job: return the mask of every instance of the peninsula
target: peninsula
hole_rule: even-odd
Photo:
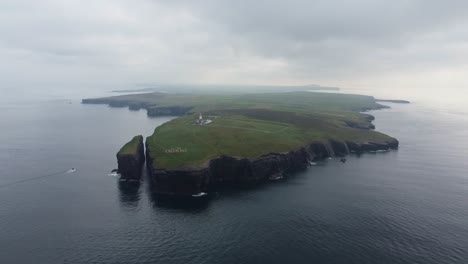
[[[299,91],[276,93],[209,95],[156,93],[134,94],[92,99],[83,99],[83,104],[107,104],[114,107],[128,107],[132,109],[146,109],[148,116],[179,116],[156,128],[153,134],[146,139],[146,164],[156,192],[163,194],[191,196],[207,192],[220,186],[253,183],[280,178],[287,172],[306,168],[315,160],[335,156],[344,156],[350,153],[357,153],[383,151],[398,148],[398,141],[394,138],[374,130],[373,116],[361,112],[388,107],[377,103],[375,98],[370,96]]]

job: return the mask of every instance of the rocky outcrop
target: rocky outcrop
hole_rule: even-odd
[[[350,153],[355,153],[359,154],[367,152],[369,152],[386,151],[392,149],[397,149],[399,145],[399,142],[395,139],[393,139],[393,140],[381,142],[367,142],[359,143],[347,141],[346,144],[348,147],[350,151]]]
[[[128,180],[140,180],[142,172],[142,168],[145,161],[144,147],[143,142],[143,137],[140,135],[134,137],[131,141],[124,145],[121,149],[117,154],[118,167],[118,171],[121,175],[121,179]]]
[[[154,191],[161,194],[166,194],[186,196],[217,189],[224,186],[235,186],[256,183],[266,181],[277,176],[281,176],[285,173],[297,170],[305,169],[309,166],[311,161],[322,159],[333,156],[344,156],[350,153],[359,153],[393,149],[398,148],[398,141],[395,139],[381,142],[344,142],[335,140],[331,140],[327,142],[314,142],[303,147],[284,153],[272,153],[264,155],[254,159],[250,159],[238,157],[223,156],[210,160],[205,167],[197,169],[188,169],[167,170],[155,168],[152,164],[153,157],[152,157],[147,143],[147,163],[151,178],[154,184]]]

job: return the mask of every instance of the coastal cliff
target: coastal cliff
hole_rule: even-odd
[[[143,166],[145,159],[143,140],[143,136],[139,135],[136,136],[130,141],[123,146],[117,154],[118,170],[121,175],[121,179],[128,180],[140,180]]]
[[[331,140],[324,142],[314,142],[300,148],[284,153],[270,153],[254,159],[226,156],[221,156],[211,160],[201,167],[197,168],[181,168],[173,170],[167,170],[160,168],[155,168],[151,162],[155,157],[150,156],[150,145],[146,144],[147,149],[146,152],[148,163],[149,174],[154,183],[155,192],[168,195],[188,196],[203,192],[211,191],[221,187],[242,185],[263,182],[272,179],[281,179],[285,173],[306,169],[312,162],[330,157],[342,157],[352,153],[360,154],[366,152],[385,151],[398,148],[399,142],[395,139],[387,141],[375,142],[346,142]]]
[[[134,101],[122,99],[118,100],[117,98],[113,100],[108,98],[97,98],[95,99],[82,99],[82,104],[106,104],[111,107],[120,108],[127,107],[131,110],[135,110],[146,109],[148,117],[169,116],[181,116],[190,113],[192,106],[180,106],[176,105],[172,106],[158,106],[154,104],[148,102]]]

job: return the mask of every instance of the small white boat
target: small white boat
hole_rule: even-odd
[[[192,197],[202,197],[208,195],[206,192],[199,192],[201,193],[193,194]]]

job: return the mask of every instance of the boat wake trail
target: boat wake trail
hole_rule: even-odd
[[[6,187],[22,183],[37,180],[43,178],[50,177],[63,174],[68,174],[72,173],[76,171],[77,170],[73,168],[65,171],[57,172],[55,173],[42,175],[31,178],[26,179],[1,185],[0,184],[0,188]]]

